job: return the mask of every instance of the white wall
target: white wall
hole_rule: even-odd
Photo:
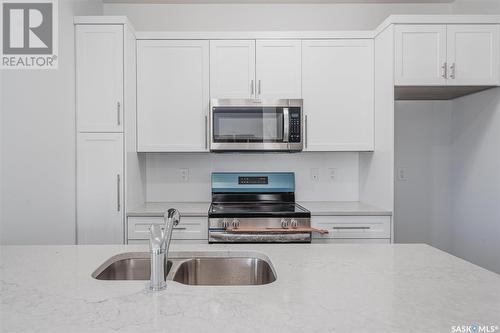
[[[452,224],[450,229],[452,238],[452,253],[496,272],[500,274],[500,141],[500,88],[491,90],[468,96],[455,100],[452,115],[452,171],[451,178],[453,199],[452,206]]]
[[[396,177],[395,188],[395,202],[397,221],[395,225],[395,241],[399,243],[427,243],[447,251],[451,250],[450,220],[451,208],[451,189],[450,185],[451,165],[450,155],[451,151],[452,102],[446,101],[398,101],[395,105],[395,159],[396,175],[399,168],[405,168],[406,180],[400,180]]]
[[[272,154],[147,154],[146,164],[147,168],[147,201],[210,201],[210,172],[237,171],[293,171],[296,175],[296,200],[310,201],[321,200],[358,200],[358,153],[316,153]],[[189,168],[189,182],[181,182],[179,168]],[[318,168],[320,172],[320,181],[311,181],[311,168]],[[336,168],[336,179],[332,181],[329,177],[328,168]]]
[[[407,181],[396,180],[395,195],[397,222],[395,228],[395,239],[397,243],[416,242],[428,243],[500,274],[500,181],[500,100],[500,87],[450,101],[427,101],[397,102],[395,111],[396,121],[396,168],[407,168]]]
[[[1,199],[0,244],[73,244],[75,240],[75,157],[74,38],[73,15],[93,15],[102,13],[102,5],[100,0],[60,0],[59,5],[59,70],[18,70],[2,71],[2,80],[1,165]]]
[[[456,0],[452,5],[452,9],[453,13],[458,14],[500,14],[500,1],[496,0]]]
[[[214,31],[235,30],[363,30],[372,29],[379,25],[386,17],[392,14],[443,14],[452,13],[452,4],[388,4],[383,4],[104,4],[104,13],[108,15],[125,15],[129,17],[137,30],[210,30]]]

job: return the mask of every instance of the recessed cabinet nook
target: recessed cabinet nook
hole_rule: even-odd
[[[103,16],[75,17],[76,53],[77,221],[78,243],[107,243],[144,242],[147,236],[145,226],[159,221],[160,216],[127,216],[128,207],[135,207],[145,203],[144,176],[145,153],[209,153],[210,134],[210,99],[303,99],[303,120],[304,152],[350,152],[359,157],[359,200],[392,211],[394,200],[394,101],[398,99],[451,99],[500,85],[500,20],[495,16],[445,15],[396,15],[388,18],[374,31],[234,32],[136,32],[125,16]],[[334,230],[328,237],[316,237],[317,242],[340,241],[392,242],[394,222],[390,216],[316,216],[312,209],[313,225]],[[174,232],[174,240],[206,240],[206,214],[196,214],[187,218],[186,224]]]

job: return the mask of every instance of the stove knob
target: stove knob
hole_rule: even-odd
[[[239,227],[239,220],[235,218],[235,220],[234,218],[232,222],[232,226],[235,230],[236,229]]]
[[[297,228],[298,226],[298,221],[296,219],[292,218],[290,222],[291,223],[291,227],[293,228]]]
[[[229,226],[229,222],[228,219],[224,218],[222,224],[223,228],[227,228]]]
[[[281,227],[286,229],[287,228],[289,227],[289,221],[288,221],[284,218],[282,218],[281,221]]]

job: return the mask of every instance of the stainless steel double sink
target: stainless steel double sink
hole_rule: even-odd
[[[166,279],[188,285],[222,286],[227,285],[262,285],[271,283],[276,280],[276,273],[268,257],[260,253],[254,252],[171,252],[165,268]],[[101,265],[92,275],[95,279],[102,280],[150,280],[150,256],[148,252],[130,252],[113,256]]]

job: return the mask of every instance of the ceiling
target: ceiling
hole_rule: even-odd
[[[151,4],[186,3],[191,3],[189,4],[198,3],[245,3],[340,3],[346,4],[353,3],[351,4],[369,3],[373,4],[382,3],[410,3],[414,4],[423,3],[450,3],[456,0],[103,0],[104,3],[128,3],[147,4]]]

